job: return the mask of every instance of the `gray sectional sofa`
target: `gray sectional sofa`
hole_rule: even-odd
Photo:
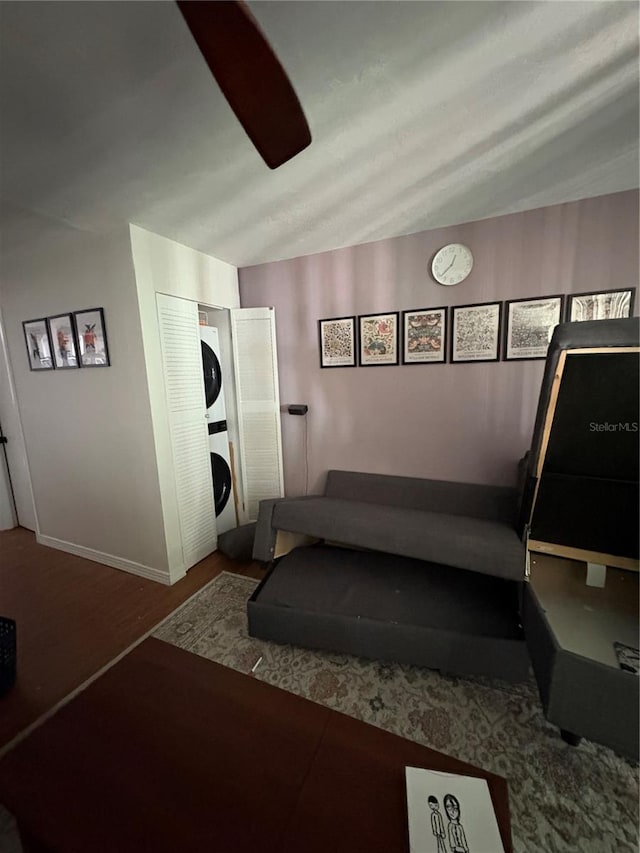
[[[330,470],[323,495],[262,501],[254,541],[253,558],[269,563],[279,559],[248,604],[249,634],[279,642],[425,666],[448,672],[491,675],[514,681],[526,677],[529,661],[518,616],[520,592],[525,572],[525,549],[514,527],[517,514],[517,489],[376,474]],[[307,546],[293,548],[302,536]]]
[[[639,472],[638,446],[640,325],[638,318],[559,324],[550,343],[531,448],[519,466],[517,489],[329,470],[323,495],[262,501],[254,541],[253,557],[273,566],[247,604],[250,635],[274,641],[429,667],[452,673],[482,674],[516,680],[527,676],[531,659],[545,713],[571,744],[586,736],[638,761],[639,692],[637,675],[619,666],[614,649],[619,642],[636,646],[638,612]],[[587,579],[587,563],[608,565],[606,588],[582,589]],[[526,544],[532,554],[530,576],[525,570]]]

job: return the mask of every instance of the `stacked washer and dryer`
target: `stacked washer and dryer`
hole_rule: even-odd
[[[209,438],[209,445],[213,482],[217,535],[237,526],[236,509],[230,455],[220,355],[219,333],[217,328],[201,325],[200,330],[204,384],[206,401]]]

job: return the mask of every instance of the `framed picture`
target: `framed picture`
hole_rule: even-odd
[[[103,308],[93,308],[74,312],[74,316],[77,332],[80,364],[84,367],[104,367],[110,365]]]
[[[33,371],[40,370],[50,370],[54,368],[51,341],[46,319],[42,318],[23,322],[23,326],[28,355],[30,369]]]
[[[451,363],[486,361],[498,361],[499,357],[502,311],[502,302],[490,302],[464,306],[456,306],[452,308],[451,340]]]
[[[397,365],[399,361],[398,344],[398,312],[381,314],[363,315],[358,316],[359,324],[359,360],[360,366],[374,366]]]
[[[635,295],[635,288],[575,294],[569,294],[567,306],[567,321],[571,322],[591,320],[624,318],[631,317],[633,312]]]
[[[79,366],[77,354],[76,339],[72,315],[67,313],[47,318],[55,368],[60,369],[76,368]]]
[[[447,307],[410,310],[402,312],[403,342],[403,364],[445,363],[446,357]]]
[[[505,360],[542,359],[546,358],[548,348],[555,326],[561,322],[564,300],[562,295],[539,298],[532,298],[521,300],[511,300],[506,302],[506,327],[504,356]]]
[[[320,345],[320,363],[322,368],[335,367],[356,367],[355,326],[355,316],[347,317],[323,319],[318,321]]]

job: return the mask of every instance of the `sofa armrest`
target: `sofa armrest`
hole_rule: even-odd
[[[266,562],[270,562],[273,558],[276,536],[276,530],[273,529],[272,524],[273,509],[280,499],[260,500],[253,547],[253,559]]]

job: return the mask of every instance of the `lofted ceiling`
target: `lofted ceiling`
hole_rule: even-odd
[[[638,187],[638,4],[634,2],[322,2],[252,2],[250,6],[290,76],[305,111],[314,138],[310,147],[274,172],[264,165],[219,91],[173,2],[8,2],[0,2],[1,193],[5,206],[4,227],[11,228],[16,209],[37,212],[88,230],[108,230],[130,221],[241,267],[627,189]]]

